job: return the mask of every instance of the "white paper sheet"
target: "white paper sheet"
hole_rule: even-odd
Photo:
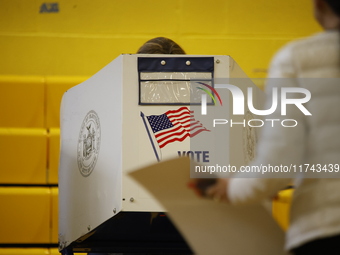
[[[197,197],[192,190],[187,187],[190,177],[190,163],[189,159],[184,157],[156,164],[130,173],[130,176],[137,181],[152,193],[155,197],[167,210],[170,217],[196,254],[205,255],[209,254],[252,255],[266,255],[287,254],[283,251],[284,241],[284,234],[270,215],[261,205],[247,206],[233,206],[223,203],[219,203],[206,199]]]

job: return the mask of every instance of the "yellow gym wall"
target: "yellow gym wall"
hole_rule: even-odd
[[[274,52],[288,41],[318,32],[320,28],[313,19],[311,0],[215,0],[209,1],[195,0],[57,0],[53,1],[33,0],[0,0],[0,75],[88,76],[92,75],[122,53],[134,53],[146,40],[159,36],[169,37],[177,42],[190,54],[208,54],[231,55],[251,78],[263,77]]]
[[[202,54],[231,55],[251,79],[265,77],[271,57],[279,48],[290,40],[310,35],[321,30],[313,18],[311,0],[214,0],[210,1],[196,0],[56,0],[49,2],[34,0],[0,0],[0,163],[0,205],[5,209],[0,209],[0,254],[58,254],[57,250],[46,248],[30,251],[12,248],[1,248],[2,244],[12,245],[21,244],[56,244],[58,235],[57,224],[57,197],[59,137],[59,107],[62,94],[68,88],[81,82],[98,71],[122,53],[135,53],[144,42],[154,37],[163,36],[168,37],[179,43],[188,54]],[[273,211],[283,228],[287,228],[288,222],[286,217],[290,194],[288,194],[282,204]]]

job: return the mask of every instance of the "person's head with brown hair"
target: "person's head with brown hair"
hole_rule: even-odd
[[[313,0],[314,12],[315,19],[317,20],[322,27],[326,30],[330,30],[334,29],[336,30],[340,30],[340,1],[338,0]]]
[[[176,43],[172,40],[168,38],[162,37],[157,37],[149,40],[141,46],[137,52],[137,54],[186,54],[184,50]]]

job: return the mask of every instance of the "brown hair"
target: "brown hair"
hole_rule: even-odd
[[[150,40],[145,43],[141,46],[137,52],[137,54],[186,54],[184,50],[176,43],[172,40],[168,38],[162,37],[158,37]]]
[[[335,14],[339,17],[340,17],[340,4],[339,0],[325,0],[331,8]]]
[[[325,0],[325,2],[329,5],[332,10],[336,15],[338,17],[340,17],[340,1],[338,0]],[[340,35],[340,27],[338,27],[338,31]]]

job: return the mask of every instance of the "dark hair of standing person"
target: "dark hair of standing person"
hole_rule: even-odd
[[[315,18],[322,27],[326,30],[337,30],[339,34],[339,46],[340,44],[340,0],[314,0],[314,11],[315,9],[314,16]],[[340,51],[339,53],[339,59],[340,57]]]
[[[137,52],[137,54],[186,54],[184,50],[175,42],[172,40],[168,38],[162,37],[157,37],[149,40],[141,46]]]
[[[325,0],[331,8],[335,14],[339,17],[340,17],[340,1],[338,0]]]

